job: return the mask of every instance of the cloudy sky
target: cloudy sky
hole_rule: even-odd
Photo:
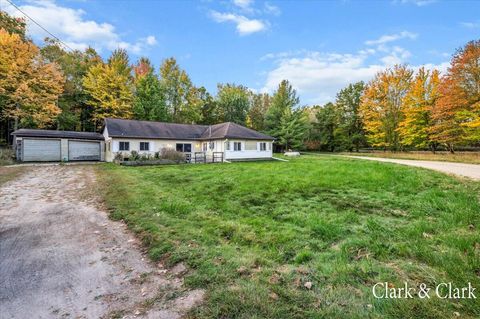
[[[303,104],[322,104],[334,99],[336,92],[350,82],[362,80],[368,81],[377,71],[397,63],[407,63],[415,68],[424,65],[445,70],[451,55],[456,49],[471,40],[480,38],[480,1],[463,2],[426,0],[359,1],[256,1],[252,0],[154,1],[33,0],[27,1],[11,0],[26,13],[72,48],[81,49],[92,45],[106,58],[114,48],[127,48],[133,61],[142,56],[148,56],[157,67],[165,57],[175,56],[197,86],[203,85],[215,93],[217,82],[231,82],[245,85],[254,90],[272,92],[282,79],[289,79],[299,92]],[[32,24],[29,31],[32,38],[39,43],[49,34]],[[18,16],[23,15],[5,0],[0,0],[1,9]]]

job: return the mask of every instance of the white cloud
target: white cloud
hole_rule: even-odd
[[[253,4],[253,0],[233,0],[234,5],[235,5],[243,9],[249,9],[252,4]]]
[[[394,4],[398,3],[403,4],[412,4],[420,7],[432,4],[436,2],[436,0],[394,0],[393,2]]]
[[[472,29],[480,28],[480,22],[463,22],[460,24],[464,27]]]
[[[286,79],[290,81],[302,98],[302,103],[310,104],[324,104],[334,100],[339,90],[350,84],[361,80],[367,82],[373,78],[376,73],[396,64],[405,63],[412,55],[407,49],[396,46],[392,48],[385,47],[386,52],[367,48],[352,54],[348,53],[343,54],[302,50],[276,53],[270,53],[262,57],[263,61],[273,59],[274,63],[273,67],[266,75],[266,80],[261,91],[272,93],[277,87],[281,80]],[[435,68],[443,72],[447,70],[450,62],[445,62],[438,64],[425,64],[424,68],[431,69]],[[420,66],[411,66],[416,71]]]
[[[281,9],[280,11],[279,7],[278,7],[267,2],[265,2],[264,5],[264,9],[265,13],[270,14],[277,16],[281,14]]]
[[[402,31],[402,32],[396,34],[384,35],[379,38],[375,40],[369,40],[364,43],[367,45],[380,45],[395,41],[406,38],[411,39],[416,39],[418,35],[414,33],[406,31]]]
[[[33,0],[24,5],[20,6],[23,11],[56,36],[58,37],[70,47],[74,49],[83,49],[91,46],[100,51],[104,49],[112,50],[118,48],[124,48],[138,55],[145,47],[157,44],[154,35],[139,39],[133,43],[122,40],[112,24],[106,23],[101,23],[91,20],[85,19],[86,11],[79,9],[74,9],[58,5],[52,0]],[[50,35],[27,19],[29,33],[35,40],[41,40]],[[14,8],[5,1],[1,0],[3,9],[12,15],[23,18],[23,14]]]
[[[257,19],[250,19],[244,16],[231,13],[222,13],[215,11],[211,11],[211,16],[215,21],[220,23],[227,22],[232,22],[236,24],[236,28],[237,32],[241,35],[246,35],[262,31],[267,29],[268,25],[267,23]]]

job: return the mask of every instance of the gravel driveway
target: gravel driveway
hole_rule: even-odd
[[[430,161],[416,160],[411,160],[395,159],[374,157],[360,156],[349,156],[347,157],[369,160],[384,162],[394,163],[425,168],[434,170],[449,174],[451,174],[471,178],[476,180],[480,180],[480,165],[476,164],[455,163],[451,162]]]
[[[203,290],[188,291],[182,288],[182,275],[188,270],[181,265],[165,270],[161,264],[153,265],[142,252],[139,243],[127,230],[123,223],[109,220],[96,199],[94,167],[86,165],[66,166],[51,166],[29,167],[25,173],[17,179],[0,186],[0,318],[103,318],[118,317],[179,318],[203,298]]]

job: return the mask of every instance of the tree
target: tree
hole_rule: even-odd
[[[250,94],[249,90],[245,87],[241,85],[229,84],[218,84],[217,101],[218,110],[221,121],[226,122],[233,122],[242,125],[246,125],[247,114],[249,110],[250,104],[249,98]]]
[[[135,93],[133,103],[133,118],[140,120],[169,121],[170,119],[163,91],[158,77],[154,73],[154,69],[149,60],[142,57],[134,68],[135,78]]]
[[[133,90],[133,80],[126,51],[121,49],[113,52],[107,63],[98,63],[90,67],[87,73],[83,79],[83,83],[85,90],[89,95],[89,99],[87,103],[93,108],[93,119],[98,129],[101,125],[103,120],[108,117],[125,118],[131,118],[132,114]]]
[[[181,69],[174,58],[169,58],[164,60],[160,68],[160,82],[164,91],[166,104],[171,115],[172,121],[179,123],[191,122],[191,119],[185,118],[190,112],[187,98],[192,87],[191,80],[185,71]]]
[[[275,134],[275,130],[279,127],[282,117],[292,111],[299,103],[299,98],[297,95],[296,91],[292,86],[287,80],[282,80],[277,89],[274,93],[272,97],[269,109],[266,113],[265,120],[265,125],[266,131],[271,132],[271,134]]]
[[[0,29],[4,29],[6,31],[11,34],[17,34],[22,40],[26,41],[26,23],[24,18],[16,18],[9,15],[5,12],[0,10]]]
[[[83,79],[87,72],[91,66],[101,62],[101,58],[94,49],[88,48],[84,51],[75,50],[66,52],[60,45],[57,40],[47,38],[44,45],[41,49],[42,56],[46,61],[58,63],[65,77],[65,82],[63,87],[63,91],[58,101],[58,105],[61,111],[56,120],[58,129],[65,130],[94,131],[95,126],[92,120],[92,107],[86,103],[89,97],[85,91],[83,85]]]
[[[397,65],[392,69],[388,69],[384,71],[377,73],[373,80],[369,82],[362,97],[360,107],[360,113],[362,118],[369,142],[374,146],[390,149],[396,151],[401,149],[400,139],[398,130],[400,122],[404,119],[402,110],[404,98],[410,88],[413,71],[404,65]]]
[[[305,113],[303,109],[298,109],[291,111],[286,108],[285,113],[281,118],[281,121],[276,136],[277,139],[276,144],[285,150],[294,149],[300,149],[304,147],[304,141],[306,134],[308,130],[308,126]]]
[[[218,110],[217,102],[214,98],[204,87],[201,87],[196,89],[197,98],[200,103],[200,112],[201,118],[198,124],[205,124],[209,125],[214,124],[221,122]]]
[[[270,105],[271,98],[268,93],[262,93],[260,94],[252,94],[251,100],[251,107],[248,113],[247,118],[247,126],[259,131],[263,131],[265,128],[265,119],[266,113]]]
[[[449,150],[453,153],[456,144],[472,142],[478,142],[480,139],[480,40],[468,42],[463,48],[457,50],[452,59],[450,67],[446,75],[442,80],[439,88],[440,96],[432,114],[434,125],[432,129],[433,135],[438,141],[445,144]]]
[[[24,41],[20,35],[15,33],[11,34],[0,28],[0,115],[5,120],[15,119],[15,129],[19,127],[33,127],[44,128],[50,126],[60,111],[57,105],[57,100],[62,90],[64,79],[56,63],[47,63],[42,59],[38,47],[29,41]]]
[[[360,148],[366,144],[366,139],[362,120],[359,112],[361,97],[365,89],[365,84],[361,81],[353,84],[350,84],[345,88],[340,91],[337,95],[335,104],[338,111],[339,120],[339,125],[337,133],[337,142],[341,147],[350,151],[354,149],[358,152]]]
[[[333,152],[338,144],[338,132],[337,132],[339,125],[339,113],[336,105],[332,103],[328,103],[324,106],[319,108],[316,115],[317,122],[314,124],[317,130],[317,137],[320,142],[321,149]]]
[[[398,130],[402,145],[411,146],[418,148],[423,148],[428,147],[435,153],[438,143],[431,133],[432,117],[432,113],[435,104],[439,96],[438,86],[440,81],[439,76],[439,72],[435,70],[431,72],[421,67],[413,79],[410,88],[403,100],[403,120],[400,122]]]

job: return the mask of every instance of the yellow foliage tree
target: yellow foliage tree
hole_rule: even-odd
[[[400,135],[401,142],[403,145],[421,148],[429,147],[435,153],[438,143],[431,133],[432,117],[432,112],[436,102],[439,97],[439,87],[440,79],[438,70],[431,71],[423,69],[423,67],[419,69],[412,82],[409,90],[403,100],[403,109],[402,107],[403,119],[399,125],[398,131]]]
[[[0,97],[1,117],[8,120],[15,119],[15,126],[44,128],[52,124],[60,111],[57,105],[57,100],[63,89],[64,77],[55,63],[47,63],[41,58],[38,47],[30,41],[26,41],[18,34],[11,34],[0,28]]]
[[[361,99],[360,114],[363,120],[368,140],[372,146],[387,148],[395,151],[401,148],[400,138],[398,128],[403,119],[403,101],[410,87],[413,71],[404,65],[397,65],[392,69],[388,69],[384,71],[377,73],[373,80],[369,82]]]
[[[91,66],[83,80],[84,89],[90,96],[88,103],[93,109],[93,119],[97,127],[101,126],[104,119],[109,117],[118,118],[131,118],[133,109],[133,79],[125,50],[116,50],[112,55],[107,63],[100,62]]]

